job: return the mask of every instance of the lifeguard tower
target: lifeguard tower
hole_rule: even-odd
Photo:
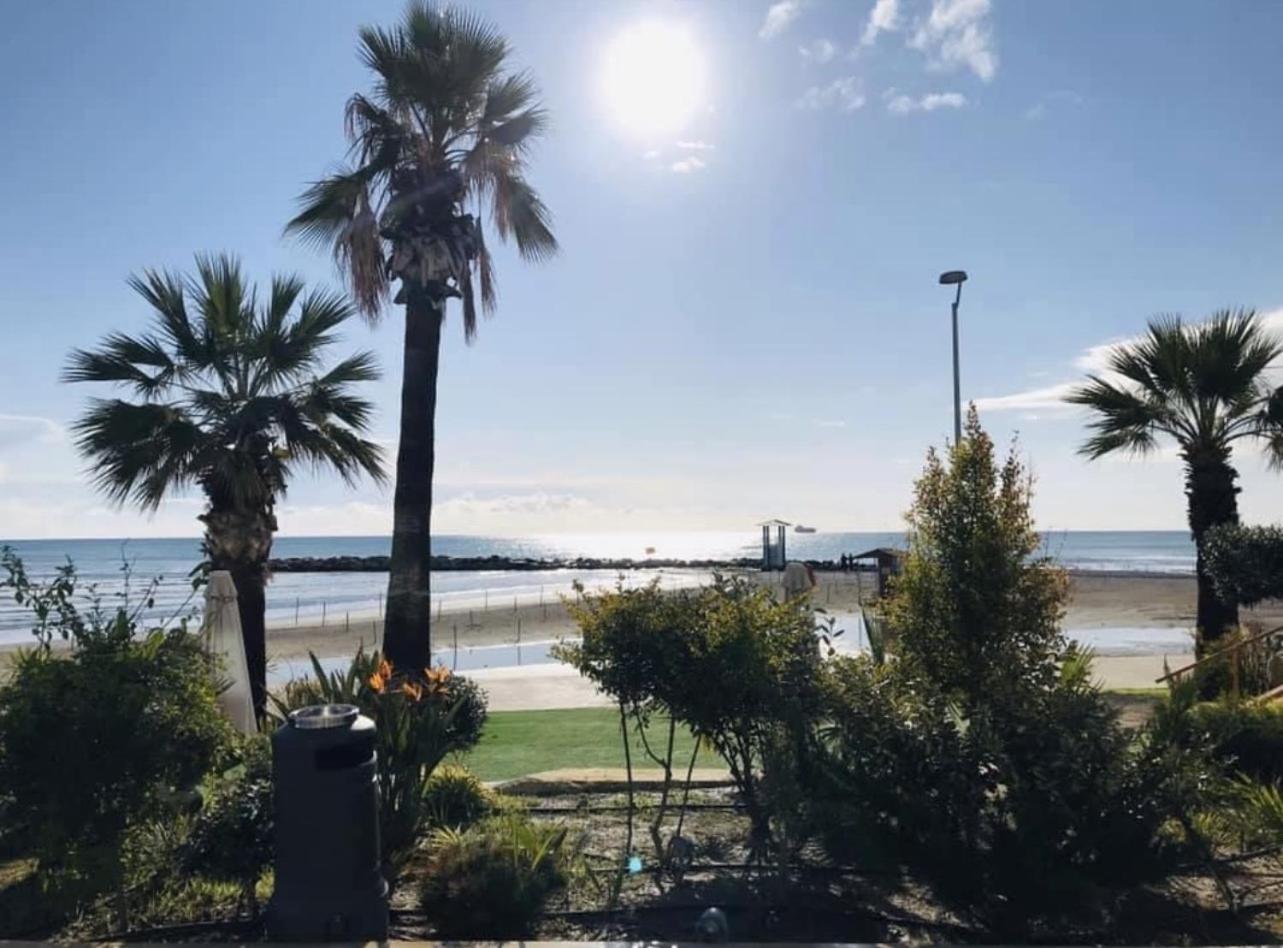
[[[778,519],[770,519],[759,524],[762,530],[762,571],[782,570],[786,562],[786,530],[792,524]]]

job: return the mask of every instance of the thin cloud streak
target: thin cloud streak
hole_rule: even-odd
[[[779,0],[769,7],[762,25],[758,34],[761,39],[768,40],[785,30],[800,14],[804,5],[804,0]]]

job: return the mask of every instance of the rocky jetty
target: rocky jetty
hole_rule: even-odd
[[[710,570],[755,569],[760,566],[761,558],[742,558],[726,560],[698,559],[615,559],[599,558],[545,559],[515,558],[493,555],[484,557],[432,556],[431,567],[433,571],[520,571],[599,570],[626,571],[645,569],[695,569]],[[389,568],[389,556],[335,556],[331,557],[298,557],[274,559],[269,562],[269,570],[279,573],[386,572]],[[832,561],[810,561],[813,567],[823,570],[837,570],[839,565]]]

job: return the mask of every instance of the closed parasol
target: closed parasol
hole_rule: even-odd
[[[209,652],[219,660],[221,677],[230,684],[219,694],[218,701],[220,706],[238,730],[247,734],[256,732],[257,727],[254,713],[241,624],[239,616],[237,591],[229,571],[211,571],[206,591],[204,617],[202,629]]]

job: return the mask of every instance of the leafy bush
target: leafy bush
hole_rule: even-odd
[[[380,837],[383,850],[384,872],[393,884],[423,834],[429,814],[425,806],[425,788],[434,770],[448,755],[475,745],[485,719],[484,692],[442,667],[405,672],[394,668],[377,653],[358,652],[347,669],[328,673],[312,655],[314,675],[310,680],[291,683],[279,699],[273,699],[279,714],[317,703],[342,703],[355,705],[377,726],[378,783],[380,806]]]
[[[272,864],[274,822],[271,748],[267,738],[255,737],[244,742],[238,763],[209,784],[205,791],[203,807],[195,818],[185,848],[183,863],[187,870],[221,882],[231,882],[240,886],[243,901],[253,915],[257,909],[255,891],[259,879]]]
[[[26,848],[38,858],[42,873],[60,882],[93,888],[120,885],[123,875],[121,844],[130,827],[175,812],[230,743],[231,731],[216,704],[215,671],[200,639],[181,628],[140,633],[131,614],[123,608],[91,617],[75,634],[77,648],[61,657],[44,648],[18,654],[10,681],[0,691],[0,782],[9,797],[7,809]]]
[[[578,860],[577,846],[570,841],[565,827],[538,823],[516,814],[494,818],[465,831],[439,830],[432,836],[430,854],[420,892],[422,910],[436,927],[438,935],[449,938],[512,938],[528,935],[549,898],[566,887]]]
[[[463,767],[456,765],[445,765],[437,769],[428,780],[424,797],[424,807],[431,825],[442,828],[465,828],[492,814],[497,807],[497,795],[475,775]]]
[[[1181,755],[1158,729],[1134,743],[1090,679],[1090,657],[1068,648],[1059,628],[1066,588],[1063,574],[1034,554],[1039,542],[1028,510],[1032,485],[1013,455],[1000,465],[973,409],[963,438],[945,462],[930,454],[910,515],[910,555],[886,605],[896,632],[893,657],[885,665],[866,658],[829,662],[819,726],[795,743],[795,767],[811,825],[833,858],[908,869],[994,932],[1022,935],[1063,911],[1094,903],[1100,887],[1134,883],[1161,866],[1163,824],[1187,818],[1198,799],[1197,755]],[[1167,723],[1185,726],[1174,714]]]
[[[1248,526],[1237,524],[1221,524],[1210,529],[1204,537],[1202,550],[1206,567],[1219,595],[1227,601],[1250,607],[1263,600],[1283,598],[1283,526]]]
[[[971,408],[963,437],[944,460],[932,448],[908,514],[909,552],[884,609],[896,631],[896,654],[907,670],[946,695],[972,705],[1013,695],[1013,681],[1024,687],[1048,687],[1054,680],[1067,643],[1060,627],[1067,590],[1067,576],[1048,559],[1036,556],[1042,541],[1034,527],[1031,511],[1032,481],[1013,449],[1001,465],[995,460],[994,445]]]
[[[1193,725],[1215,759],[1222,763],[1230,772],[1267,783],[1283,780],[1283,711],[1274,706],[1224,700],[1201,704],[1192,709]]]

